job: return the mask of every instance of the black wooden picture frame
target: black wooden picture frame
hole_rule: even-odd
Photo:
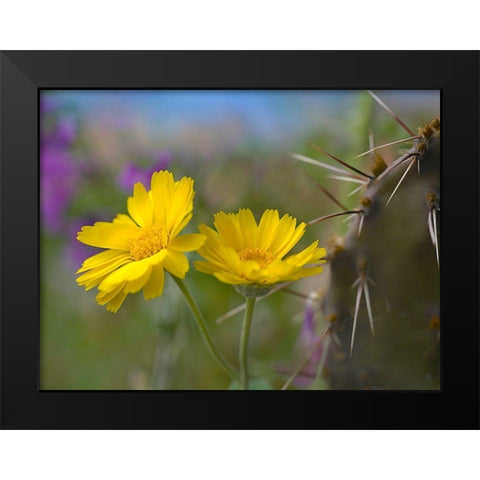
[[[0,55],[1,256],[1,427],[5,429],[330,429],[386,428],[470,429],[479,427],[479,312],[478,308],[479,128],[479,53],[475,51],[327,51],[323,52],[307,51],[7,51]],[[125,391],[39,391],[39,280],[39,147],[39,89],[93,89],[437,89],[441,91],[442,142],[441,281],[442,386],[441,391]]]

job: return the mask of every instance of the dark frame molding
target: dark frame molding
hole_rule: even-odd
[[[0,54],[1,255],[1,427],[8,429],[165,429],[180,428],[245,429],[396,428],[466,429],[479,428],[479,311],[478,307],[479,131],[479,53],[474,51],[368,51],[287,51],[129,52],[109,51],[8,51]],[[366,392],[280,392],[168,391],[164,392],[104,391],[41,392],[38,388],[39,352],[38,135],[38,91],[43,88],[84,89],[365,89],[440,89],[442,101],[442,365],[443,379],[441,392],[402,392],[388,391]]]

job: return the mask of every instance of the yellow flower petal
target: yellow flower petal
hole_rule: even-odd
[[[171,237],[172,239],[176,237],[181,230],[189,223],[192,217],[192,214],[190,213],[179,223],[175,225],[171,232]]]
[[[184,254],[168,249],[167,252],[168,253],[163,263],[164,267],[173,275],[179,278],[184,278],[186,273],[189,269],[189,265],[187,257]]]
[[[210,262],[204,261],[195,261],[194,264],[195,267],[198,271],[211,274],[222,269],[221,266],[214,265]]]
[[[107,310],[113,312],[111,313],[116,313],[120,307],[123,303],[127,295],[127,293],[120,292],[119,294],[118,294],[111,300],[107,303]]]
[[[193,184],[193,179],[184,176],[181,180],[175,183],[174,193],[172,197],[172,202],[168,209],[168,218],[167,223],[169,230],[173,232],[182,222],[185,217],[193,210],[193,199],[194,195]]]
[[[323,271],[323,267],[321,266],[316,266],[318,267],[314,267],[298,269],[290,275],[291,279],[294,280],[298,280],[306,277],[315,275]]]
[[[120,223],[97,222],[92,226],[84,226],[78,234],[77,239],[84,244],[97,247],[129,251],[129,241],[131,238],[139,235],[141,231],[138,227]]]
[[[267,250],[270,248],[271,244],[275,237],[274,237],[279,221],[279,214],[277,210],[272,210],[270,209],[265,211],[259,223],[257,235],[257,245],[259,249]]]
[[[277,258],[282,258],[299,240],[300,236],[294,234],[297,232],[295,228],[296,224],[296,219],[288,215],[284,215],[280,220],[277,227],[274,238],[271,243],[270,250]],[[303,230],[304,232],[305,225],[303,222]],[[302,231],[301,225],[298,232]]]
[[[206,239],[206,235],[198,234],[184,234],[186,235],[179,236],[173,239],[169,244],[169,248],[178,252],[193,251],[197,250],[204,244]]]
[[[108,262],[106,262],[99,266],[93,268],[76,279],[78,284],[87,286],[87,290],[100,283],[103,278],[107,275],[112,272],[117,268],[121,266],[131,262],[131,260],[127,254],[123,253],[123,255],[118,255]]]
[[[139,182],[134,184],[133,197],[128,198],[128,203],[129,213],[139,226],[146,228],[150,227],[152,225],[153,215],[153,207],[149,196],[144,186]]]
[[[289,252],[298,242],[302,238],[305,233],[306,227],[306,223],[302,222],[297,226],[292,235],[288,240],[286,240],[284,245],[280,247],[277,253],[278,257],[281,258]]]
[[[101,306],[109,302],[120,293],[122,292],[124,287],[124,283],[120,283],[119,285],[112,290],[108,291],[102,291],[97,294],[96,298],[97,304],[98,302]]]
[[[148,270],[152,268],[148,258],[139,261],[133,261],[117,269],[101,282],[98,288],[101,291],[110,291],[117,287],[121,283],[133,282],[143,277]]]
[[[107,310],[116,313],[122,304],[125,299],[127,295],[123,291],[124,284],[119,284],[114,290],[107,292],[99,292],[96,298],[97,303],[101,305],[107,304]]]
[[[317,260],[322,256],[323,251],[327,254],[325,249],[321,249],[322,251],[318,252],[318,241],[315,241],[308,247],[301,252],[297,254],[289,256],[285,260],[288,264],[299,267],[303,266],[307,263]]]
[[[173,175],[167,171],[161,171],[159,172],[154,172],[151,179],[151,188],[152,202],[155,207],[154,210],[154,217],[155,221],[163,225],[167,226],[168,214],[168,209],[171,204],[175,186]]]
[[[245,248],[245,242],[239,226],[239,224],[237,216],[232,214],[228,215],[223,212],[220,212],[214,215],[214,224],[219,234],[221,243],[236,250],[240,250]]]
[[[235,285],[237,284],[241,284],[243,280],[242,278],[233,274],[226,272],[216,272],[212,274],[216,277],[216,278],[224,283]]]
[[[256,221],[252,212],[250,209],[239,209],[238,216],[238,221],[239,229],[244,238],[245,241],[244,246],[253,248],[256,247],[256,240],[258,227]]]
[[[211,248],[214,250],[219,247],[222,243],[220,239],[219,234],[216,232],[211,228],[203,224],[202,224],[198,227],[200,231],[200,232],[206,236],[207,237],[207,241],[206,242],[202,248]]]
[[[117,214],[117,215],[113,221],[113,223],[121,223],[129,225],[136,227],[137,225],[132,219],[132,218],[127,215],[123,214]]]
[[[80,273],[91,269],[97,267],[99,267],[119,257],[128,257],[128,254],[121,250],[107,250],[99,253],[90,257],[83,262],[82,267],[75,273]]]
[[[143,288],[144,296],[145,300],[149,300],[157,297],[162,295],[164,287],[164,269],[162,265],[157,265],[152,268],[150,278]]]
[[[149,280],[151,274],[152,266],[149,262],[142,275],[137,278],[131,279],[126,282],[123,291],[125,293],[135,293],[141,290]]]

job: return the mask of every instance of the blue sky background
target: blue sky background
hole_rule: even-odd
[[[128,116],[131,112],[158,126],[171,130],[179,129],[186,123],[200,122],[214,124],[221,123],[223,119],[237,117],[254,129],[257,135],[267,141],[274,141],[296,135],[321,119],[326,119],[333,110],[337,113],[354,107],[359,91],[312,90],[308,91],[296,90],[157,90],[121,91],[103,90],[51,90],[42,92],[61,106],[74,108],[78,112],[87,116],[94,115],[99,111]],[[376,91],[382,99],[394,107],[396,111],[411,108],[414,104],[418,107],[439,103],[439,91]]]

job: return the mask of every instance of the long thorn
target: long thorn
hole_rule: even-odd
[[[428,213],[428,218],[427,222],[429,231],[430,238],[432,242],[432,244],[435,248],[436,242],[436,237],[434,233],[433,224],[432,215],[434,211],[433,209],[430,209]]]
[[[343,161],[331,154],[325,151],[316,145],[312,143],[310,145],[319,151],[325,154],[334,160],[338,162],[344,166],[367,178],[371,179],[375,178],[373,176],[366,173],[354,167]]]
[[[374,142],[373,131],[370,127],[369,132],[369,147],[373,152],[374,146]],[[357,156],[356,158],[358,158]]]
[[[330,344],[330,335],[326,335],[325,341],[319,362],[317,368],[316,375],[314,383],[314,386],[318,386],[319,380],[323,372],[324,367],[326,360]]]
[[[364,214],[361,214],[360,217],[358,231],[358,236],[359,238],[362,230],[362,227],[364,222],[365,216]]]
[[[379,149],[385,148],[385,147],[405,142],[413,140],[420,138],[421,137],[415,136],[411,137],[409,137],[404,139],[392,142],[379,146],[374,147],[369,149],[369,150],[358,155],[354,157],[356,159],[366,155],[375,151]]]
[[[292,158],[307,163],[339,173],[341,173],[345,175],[354,175],[349,172],[343,169],[338,168],[320,161],[298,154],[292,154]],[[355,176],[355,178],[361,178],[359,177]]]
[[[361,279],[361,277],[358,277],[352,284],[350,288],[353,288],[360,283]]]
[[[369,182],[352,177],[345,177],[341,176],[329,175],[329,178],[345,181],[347,181],[355,183],[359,183],[363,185],[367,185],[368,183]]]
[[[327,219],[332,218],[343,215],[350,214],[358,214],[363,212],[363,210],[354,210],[352,211],[346,211],[328,215],[312,220],[309,222],[307,222],[307,226],[311,226],[312,225],[320,222]]]
[[[360,190],[365,187],[363,185],[359,186],[359,187],[355,189],[346,196],[349,197],[360,191]]]
[[[417,157],[418,153],[417,151],[411,151],[406,153],[400,157],[387,167],[380,175],[376,177],[376,182],[380,181],[384,178],[395,168],[402,164],[407,160],[413,156]]]
[[[234,308],[222,315],[216,319],[216,323],[219,324],[228,319],[243,311],[246,307],[246,303],[243,303],[238,306]]]
[[[359,307],[360,301],[362,294],[363,287],[362,282],[360,282],[358,287],[356,300],[355,307],[354,317],[352,329],[352,332],[350,348],[350,356],[352,356],[354,341],[357,322]]]
[[[407,127],[393,111],[377,96],[376,96],[372,91],[368,90],[367,91],[386,111],[412,136],[414,136],[414,134],[411,130],[411,129]]]
[[[314,302],[320,302],[320,299],[316,298],[313,298],[309,295],[294,291],[288,288],[283,288],[283,292],[308,300],[310,300]]]
[[[436,252],[437,264],[439,267],[439,249],[438,234],[437,229],[436,214],[435,210],[432,211],[433,223],[434,233],[436,241],[435,242],[435,248]]]
[[[232,309],[224,314],[220,316],[216,319],[216,323],[219,324],[226,320],[243,311],[246,307],[246,303],[243,303],[238,306]],[[257,302],[269,296],[278,291],[283,289],[292,282],[285,282],[278,285],[265,295],[257,298]]]
[[[342,223],[345,223],[350,220],[356,215],[354,214],[352,214],[350,215],[343,220],[342,219]]]
[[[363,284],[364,288],[364,295],[368,313],[371,332],[373,337],[375,334],[374,325],[370,299],[368,287],[368,282],[366,281],[365,280]]]
[[[408,172],[417,160],[418,159],[414,158],[407,168],[406,170],[397,184],[394,190],[390,196],[387,202],[386,201],[386,206],[388,205],[399,187],[403,181]]]
[[[319,185],[318,184],[318,188],[320,188],[325,195],[329,198],[338,206],[344,210],[348,210],[348,208],[346,207],[337,199],[326,189],[323,186]]]

